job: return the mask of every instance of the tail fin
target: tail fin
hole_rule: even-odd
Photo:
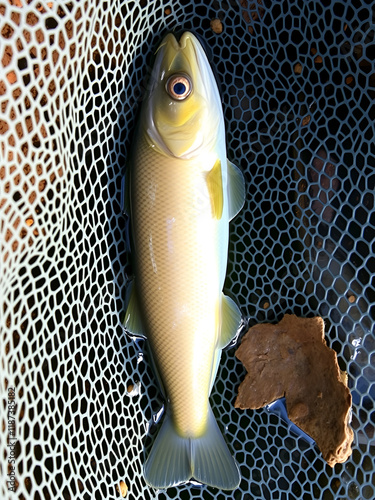
[[[241,479],[238,467],[230,452],[220,431],[211,409],[209,409],[208,426],[206,434],[199,438],[192,439],[180,437],[175,430],[170,415],[166,414],[163,424],[144,467],[144,475],[147,483],[151,486],[157,488],[168,488],[187,481],[192,478],[210,486],[226,490],[232,490],[238,487]]]
[[[164,418],[163,423],[154,443],[148,458],[144,466],[144,476],[147,483],[154,488],[167,488],[189,480],[192,476],[192,472],[190,462],[190,445],[189,440],[183,438],[178,435],[174,429],[172,420],[168,411]]]
[[[207,433],[199,439],[192,439],[192,453],[193,477],[200,482],[220,489],[229,490],[234,490],[239,486],[241,479],[240,471],[228,448],[223,436],[217,424],[211,408],[209,408],[208,426]]]

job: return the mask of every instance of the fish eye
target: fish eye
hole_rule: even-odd
[[[190,94],[192,90],[192,85],[191,81],[187,75],[179,74],[175,74],[170,76],[166,84],[166,91],[173,99],[178,100],[183,100],[187,98]]]

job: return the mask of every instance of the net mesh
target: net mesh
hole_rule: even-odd
[[[119,499],[118,484],[126,482],[129,498],[280,499],[374,499],[375,308],[374,115],[375,80],[374,51],[375,10],[372,1],[313,1],[229,0],[225,2],[105,1],[66,2],[14,0],[0,3],[0,117],[1,317],[0,498]],[[232,222],[227,289],[237,299],[249,323],[280,320],[285,312],[305,316],[320,315],[325,319],[327,342],[337,352],[340,368],[347,370],[353,399],[352,425],[355,437],[351,459],[330,469],[314,446],[292,430],[280,416],[267,410],[239,411],[232,407],[244,370],[231,349],[225,352],[211,398],[215,413],[242,470],[241,488],[229,494],[207,487],[182,486],[159,492],[147,488],[142,475],[142,464],[158,427],[154,423],[163,404],[142,344],[126,337],[120,322],[126,283],[131,272],[124,236],[125,221],[120,204],[121,181],[138,108],[146,87],[151,53],[169,29],[194,30],[206,41],[219,77],[228,137],[228,157],[240,166],[246,177],[247,199],[243,212]]]

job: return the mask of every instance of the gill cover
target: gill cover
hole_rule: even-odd
[[[214,76],[204,51],[198,39],[186,31],[178,42],[173,34],[168,34],[163,40],[157,51],[148,91],[143,105],[146,109],[143,114],[144,120],[143,126],[151,146],[164,153],[179,158],[187,159],[198,155],[202,147],[212,149],[219,134],[219,128],[224,126],[222,116],[221,101]]]

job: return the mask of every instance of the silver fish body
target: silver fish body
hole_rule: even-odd
[[[227,447],[214,418],[209,403],[209,397],[216,374],[222,348],[230,342],[237,332],[241,319],[241,314],[234,302],[222,292],[226,273],[230,219],[239,212],[244,200],[244,185],[242,173],[226,159],[224,124],[219,93],[210,67],[200,43],[191,33],[183,33],[179,43],[172,34],[166,36],[158,50],[148,92],[143,105],[130,160],[130,204],[135,270],[135,280],[124,322],[129,331],[145,335],[148,339],[153,360],[167,403],[167,409],[163,424],[144,467],[145,480],[154,487],[164,488],[187,481],[192,478],[218,488],[233,489],[238,486],[240,479],[238,468]]]

